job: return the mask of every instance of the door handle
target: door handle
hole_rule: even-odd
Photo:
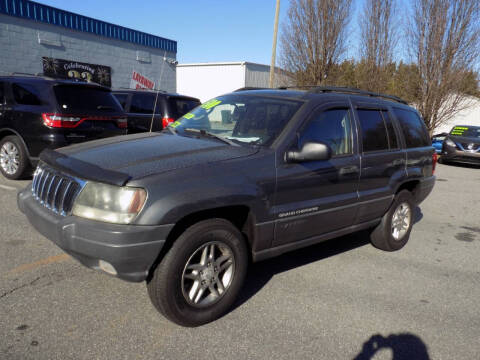
[[[401,165],[405,162],[404,161],[403,159],[397,159],[392,162],[393,166],[396,166]]]
[[[348,167],[343,167],[339,170],[339,174],[341,175],[345,175],[357,173],[359,172],[359,170],[357,166],[346,166]]]

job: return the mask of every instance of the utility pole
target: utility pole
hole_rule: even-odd
[[[276,10],[275,14],[274,31],[273,37],[272,54],[271,65],[270,69],[269,86],[271,88],[273,88],[274,84],[275,60],[276,62],[276,46],[277,42],[278,24],[280,5],[280,0],[276,0]]]

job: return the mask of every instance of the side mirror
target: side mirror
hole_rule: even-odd
[[[286,152],[285,157],[286,162],[294,162],[317,161],[326,160],[330,159],[332,155],[332,151],[330,147],[324,143],[318,142],[306,142],[300,150],[291,150]]]

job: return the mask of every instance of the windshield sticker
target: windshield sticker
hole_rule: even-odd
[[[457,126],[455,127],[454,127],[451,133],[453,135],[463,135],[464,132],[468,130],[468,127],[463,127]]]
[[[212,99],[201,105],[201,109],[202,108],[206,110],[210,109],[216,106],[221,103],[221,100],[216,99]]]
[[[175,128],[181,124],[181,123],[180,121],[176,121],[174,122],[169,125],[170,127]]]
[[[188,119],[192,119],[195,115],[191,113],[186,113],[188,114],[183,115],[183,118]]]

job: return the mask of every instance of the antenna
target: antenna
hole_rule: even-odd
[[[157,87],[154,106],[151,120],[150,128],[149,132],[152,132],[154,118],[157,104],[158,96],[158,95],[160,91],[158,88],[162,78],[165,64],[165,59],[162,63],[159,81],[159,83]],[[167,58],[166,57],[166,51],[165,49],[163,59]]]

